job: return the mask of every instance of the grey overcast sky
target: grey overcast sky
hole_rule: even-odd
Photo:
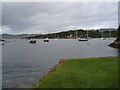
[[[79,28],[84,29],[88,29],[107,28],[117,28],[118,26],[118,3],[116,2],[3,2],[2,5],[2,28],[0,31],[0,32],[7,33],[15,34],[26,33],[49,33],[62,31],[66,30]]]

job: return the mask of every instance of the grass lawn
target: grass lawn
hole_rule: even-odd
[[[57,65],[55,71],[49,73],[44,77],[43,77],[41,81],[36,84],[38,85],[34,85],[34,88],[117,88],[118,86],[118,57],[102,57],[98,58],[92,58],[74,59],[66,59],[61,63]]]

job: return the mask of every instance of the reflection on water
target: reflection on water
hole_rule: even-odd
[[[89,44],[86,42],[82,42],[75,40],[50,40],[50,42],[48,43],[44,43],[43,40],[37,40],[37,43],[35,44],[29,44],[28,40],[22,40],[20,39],[16,40],[12,39],[14,40],[10,40],[10,42],[5,44],[2,49],[3,70],[3,87],[30,87],[36,82],[52,67],[56,64],[58,63],[61,58],[75,58],[94,57],[113,56],[117,56],[118,52],[117,53],[117,49],[112,48],[108,46],[107,45],[115,40],[113,39],[108,39],[104,40],[98,39],[93,39],[89,40]]]

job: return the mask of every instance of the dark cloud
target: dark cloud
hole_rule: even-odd
[[[60,2],[62,3],[54,2],[25,2],[3,2],[2,7],[2,21],[4,32],[13,33],[15,34],[20,33],[42,33],[57,32],[63,30],[73,29],[78,28],[93,28],[110,27],[117,28],[118,20],[118,6],[117,2],[102,2],[104,3],[98,2],[94,3],[88,2],[90,3],[84,2],[79,2],[75,3],[71,2],[67,3]]]

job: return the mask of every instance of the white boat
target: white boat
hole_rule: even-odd
[[[86,34],[87,32],[86,37],[87,38],[78,38],[77,33],[77,30],[76,33],[76,39],[77,37],[79,42],[80,41],[88,41],[88,30],[87,30]]]
[[[54,40],[58,40],[59,38],[59,34],[55,34],[55,36],[56,36]]]
[[[88,41],[88,39],[84,38],[78,38],[78,41]]]
[[[49,39],[47,38],[42,41],[46,42],[49,42]]]
[[[101,39],[103,39],[103,30],[102,33],[101,31],[102,35]]]
[[[107,38],[102,38],[100,39],[105,40]]]
[[[102,35],[101,39],[104,40],[106,40],[105,36],[104,38],[103,36],[103,32],[102,30]]]

